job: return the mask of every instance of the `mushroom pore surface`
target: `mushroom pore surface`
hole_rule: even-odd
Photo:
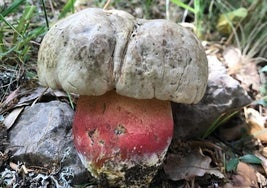
[[[150,20],[136,19],[126,12],[114,10],[107,11],[95,8],[89,8],[63,19],[54,25],[45,36],[40,47],[38,58],[38,71],[39,79],[41,84],[53,88],[57,88],[82,95],[89,95],[96,96],[101,95],[111,90],[115,89],[118,94],[139,99],[149,99],[154,98],[162,100],[168,100],[179,103],[198,103],[203,96],[207,85],[208,71],[207,60],[204,49],[194,34],[181,26],[172,22],[165,20]]]

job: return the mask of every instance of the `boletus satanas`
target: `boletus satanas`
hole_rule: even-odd
[[[152,20],[136,19],[126,12],[117,10],[105,10],[94,8],[89,8],[74,14],[56,23],[45,36],[41,44],[38,56],[38,72],[40,83],[45,86],[61,89],[73,93],[79,94],[73,125],[74,144],[82,162],[94,177],[99,179],[104,178],[110,186],[125,187],[146,187],[150,183],[163,161],[173,136],[173,121],[170,101],[190,104],[199,102],[203,96],[207,85],[208,71],[207,59],[203,47],[195,35],[182,26],[166,20]]]

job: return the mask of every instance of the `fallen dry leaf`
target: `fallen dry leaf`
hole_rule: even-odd
[[[258,182],[261,186],[262,187],[267,187],[267,179],[264,177],[266,176],[264,176],[258,172],[256,172],[256,177],[257,175]]]
[[[256,157],[258,157],[261,161],[261,165],[266,175],[267,175],[267,158],[262,155],[262,154],[257,151],[254,153]]]
[[[262,155],[267,158],[267,147],[264,147],[261,152]]]
[[[10,104],[13,100],[17,98],[19,90],[20,90],[19,86],[17,89],[10,93],[2,104],[2,107],[4,107]]]
[[[262,117],[258,111],[252,108],[245,108],[244,112],[247,124],[248,124],[248,130],[249,134],[260,140],[265,143],[267,142],[267,128],[265,128],[265,121],[266,121],[264,117]]]
[[[230,75],[239,73],[239,72],[242,67],[242,63],[240,61],[242,60],[242,56],[241,51],[237,48],[231,46],[229,47],[228,47],[224,50],[223,55],[225,62],[228,68],[228,72]]]
[[[46,96],[52,96],[60,98],[64,98],[63,97],[67,98],[69,96],[66,93],[66,92],[58,90],[52,90],[52,89],[39,86],[39,87],[36,88],[32,90],[28,90],[24,91],[23,97],[20,98],[16,107],[25,106],[29,106],[33,105],[38,101],[39,101],[41,97]]]
[[[223,54],[223,56],[225,61],[224,61],[228,68],[228,73],[241,82],[241,85],[246,91],[254,93],[254,92],[259,91],[260,85],[260,78],[257,67],[256,63],[250,58],[246,56],[241,53],[240,49],[233,47],[229,47],[227,48],[226,48]]]
[[[41,87],[37,87],[36,89],[32,90],[28,90],[24,91],[23,97],[21,97],[16,106],[16,107],[23,106],[27,106],[31,105],[33,101],[41,97],[47,90],[47,88]]]
[[[12,162],[9,163],[10,168],[16,171],[19,169],[19,165],[16,164]]]
[[[194,177],[197,176],[203,176],[210,168],[211,158],[202,154],[200,150],[195,149],[189,152],[177,154],[169,154],[167,157],[167,161],[165,165],[164,166],[164,170],[165,172],[171,180],[175,181],[183,179],[189,180]]]
[[[243,187],[257,188],[258,186],[258,182],[256,174],[256,172],[252,167],[247,164],[243,162],[239,162],[238,167],[237,165],[236,175],[235,173],[232,177],[232,182],[234,186]]]
[[[18,118],[22,111],[23,111],[24,107],[18,107],[20,108],[15,108],[4,120],[4,122],[3,122],[7,129],[10,129],[15,122],[17,118]]]
[[[23,164],[21,164],[19,165],[12,162],[9,163],[10,168],[18,172],[22,172],[21,171],[25,174],[29,174],[27,173],[32,172],[35,171],[33,169],[29,169]]]

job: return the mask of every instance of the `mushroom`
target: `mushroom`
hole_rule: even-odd
[[[148,186],[162,164],[173,136],[173,123],[171,107],[171,102],[192,104],[200,101],[206,89],[208,73],[207,59],[203,47],[194,34],[181,26],[166,20],[152,20],[136,19],[126,12],[117,10],[105,10],[94,8],[89,8],[74,14],[56,23],[45,36],[41,44],[38,56],[38,75],[41,84],[56,89],[56,88],[79,94],[73,125],[74,144],[82,162],[92,175],[100,180],[105,179],[110,186],[130,187]]]

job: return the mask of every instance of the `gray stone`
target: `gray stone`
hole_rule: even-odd
[[[251,99],[246,92],[241,86],[239,82],[227,74],[227,70],[218,59],[214,56],[208,56],[209,67],[209,71],[208,84],[206,92],[202,100],[197,104],[193,105],[189,105],[173,103],[172,104],[173,113],[175,125],[175,129],[174,138],[192,138],[201,136],[221,114],[233,111],[251,103]]]
[[[28,166],[31,165],[42,166],[47,165],[52,169],[52,163],[61,164],[61,167],[72,169],[74,173],[73,183],[80,183],[88,181],[89,174],[82,164],[77,154],[72,141],[72,122],[74,113],[68,104],[57,101],[52,101],[47,103],[38,103],[31,107],[26,108],[17,122],[12,128],[9,135],[10,139],[10,147],[16,149],[16,150],[13,156],[13,160],[23,162]]]

